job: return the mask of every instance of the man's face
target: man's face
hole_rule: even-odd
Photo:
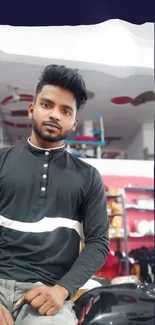
[[[47,142],[56,142],[60,141],[64,139],[69,135],[71,131],[75,131],[78,122],[76,118],[76,100],[73,94],[69,91],[65,89],[56,86],[50,85],[45,85],[39,94],[37,95],[35,103],[30,105],[28,113],[29,119],[31,119],[33,124],[33,130],[39,138]]]

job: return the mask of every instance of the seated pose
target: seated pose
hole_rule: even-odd
[[[78,123],[77,113],[87,100],[87,91],[84,81],[78,72],[65,66],[51,65],[45,68],[37,85],[33,103],[29,105],[28,116],[32,123],[32,132],[27,141],[0,150],[0,325],[76,325],[77,321],[73,308],[72,299],[78,291],[104,263],[109,252],[108,228],[109,224],[106,209],[106,197],[102,180],[98,171],[92,166],[73,156],[67,152],[63,141],[70,133],[75,130]],[[85,244],[84,248],[79,255],[80,237],[84,230]]]

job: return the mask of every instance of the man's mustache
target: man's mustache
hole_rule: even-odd
[[[55,121],[53,120],[49,120],[51,121],[47,121],[43,122],[43,125],[48,126],[52,126],[58,128],[60,131],[61,128],[59,124]]]

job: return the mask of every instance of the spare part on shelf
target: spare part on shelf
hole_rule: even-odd
[[[154,202],[153,198],[149,198],[148,196],[139,196],[137,200],[137,204],[139,208],[148,209],[152,209],[153,211],[154,207]]]
[[[149,222],[145,220],[141,220],[141,221],[137,223],[137,232],[144,236],[145,235],[149,233],[150,227]]]
[[[112,218],[111,224],[111,228],[108,230],[110,231],[110,229],[112,229],[114,230],[116,238],[117,237],[122,237],[121,233],[122,234],[121,230],[122,228],[121,229],[122,225],[122,216],[117,216],[119,215],[115,216]],[[123,235],[124,237],[124,232]]]
[[[122,217],[118,215],[114,216],[112,219],[111,226],[115,228],[120,228],[122,225]]]
[[[111,204],[109,203],[107,203],[107,212],[109,216],[112,214],[111,208]]]
[[[116,232],[115,228],[114,228],[110,226],[109,229],[109,238],[116,238]]]
[[[142,282],[154,283],[154,279],[152,282],[152,275],[154,275],[155,273],[155,254],[154,247],[153,247],[149,249],[147,247],[143,246],[142,247],[131,251],[130,253],[129,251],[129,256],[134,259],[134,264],[136,273],[136,275],[138,270],[138,274]],[[150,271],[151,269],[151,273]]]
[[[131,237],[137,237],[149,235],[154,235],[154,220],[149,221],[145,220],[142,220],[138,222],[136,221],[135,220],[135,224],[137,232],[134,232],[130,233]]]
[[[118,227],[114,227],[110,226],[109,229],[109,238],[123,238],[124,236],[124,228]]]
[[[118,215],[122,215],[123,213],[123,206],[121,200],[121,198],[119,197],[117,198],[113,201],[112,200],[111,207],[111,211],[113,215],[117,214]]]
[[[154,235],[154,228],[155,224],[154,226],[154,220],[151,220],[149,223],[149,230],[150,234]]]
[[[107,195],[113,197],[119,196],[121,192],[121,189],[117,188],[108,188],[108,192]]]
[[[125,253],[126,251],[125,260],[125,265],[126,275],[130,274],[129,273],[129,269],[128,250],[128,238],[129,230],[127,225],[126,216],[126,210],[124,196],[124,190],[120,188],[108,188],[106,193],[107,195],[107,199],[110,201],[113,199],[115,200],[115,205],[117,206],[117,210],[112,210],[111,206],[111,202],[109,202],[108,203],[108,212],[110,212],[110,207],[111,209],[111,216],[109,213],[110,223],[109,232],[109,236],[112,240],[112,238],[116,238],[116,242],[117,250],[121,251],[121,240],[122,236],[124,239]]]

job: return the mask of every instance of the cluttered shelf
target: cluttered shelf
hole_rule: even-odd
[[[150,234],[150,233],[143,235],[137,232],[130,232],[127,236],[127,237],[136,238],[141,238],[150,237],[154,237],[154,234]],[[119,239],[124,239],[124,236],[123,235],[118,237],[117,236],[109,237],[111,239],[116,239],[114,240]]]
[[[142,206],[134,204],[128,204],[124,207],[127,209],[133,209],[143,211],[154,211],[154,207],[152,206],[147,206],[149,207],[143,206]]]
[[[142,186],[136,186],[138,187],[133,186],[135,187],[129,186],[125,187],[124,188],[125,191],[130,191],[135,192],[133,191],[138,192],[154,192],[154,188],[150,187]]]
[[[121,189],[107,188],[106,194],[107,196],[107,212],[110,220],[109,237],[112,238],[124,238],[125,233],[124,232],[124,226],[122,218],[123,216],[125,218],[126,230],[126,236],[131,237],[143,237],[148,235],[153,236],[154,234],[154,224],[153,217],[147,218],[148,220],[143,219],[143,212],[154,211],[154,202],[152,197],[148,196],[138,196],[136,199],[135,196],[130,197],[126,195],[126,190],[130,189],[130,191],[134,192],[138,192],[145,191],[152,194],[153,192],[153,188],[143,187],[126,187]],[[134,212],[134,224],[131,225],[131,213],[129,213],[129,210],[138,210],[140,214],[137,215],[137,219],[135,216],[137,212]]]
[[[128,186],[121,188],[108,188],[106,185],[107,205],[107,212],[110,220],[109,235],[112,244],[115,240],[117,249],[121,251],[122,245],[124,241],[125,255],[128,256],[128,251],[129,241],[133,241],[139,238],[143,238],[145,243],[150,237],[151,242],[154,235],[154,216],[151,214],[154,210],[153,192],[154,194],[153,188],[142,186],[132,186]],[[128,273],[128,266],[127,271]]]
[[[89,146],[87,145],[94,146],[105,146],[106,142],[104,141],[86,141],[88,142],[81,140],[77,140],[71,139],[69,140],[64,140],[65,143],[71,145],[75,146],[76,145],[81,145],[81,144],[85,145]]]
[[[153,247],[148,248],[143,246],[144,247],[138,248],[130,249],[127,256],[124,252],[121,252],[117,250],[111,250],[109,254],[106,262],[105,265],[98,270],[95,275],[104,279],[106,278],[107,279],[113,281],[118,277],[123,277],[127,275],[126,272],[126,260],[128,260],[129,270],[129,271],[128,275],[132,276],[136,276],[141,282],[154,283],[155,265],[155,252]]]
[[[129,209],[127,210],[132,209],[142,211],[154,211],[154,208],[152,207],[146,207],[135,205],[130,204],[126,204],[125,207],[125,209]],[[118,216],[116,215],[123,216],[123,214],[119,213],[110,213],[108,209],[107,213],[108,211],[108,216],[111,217]]]

